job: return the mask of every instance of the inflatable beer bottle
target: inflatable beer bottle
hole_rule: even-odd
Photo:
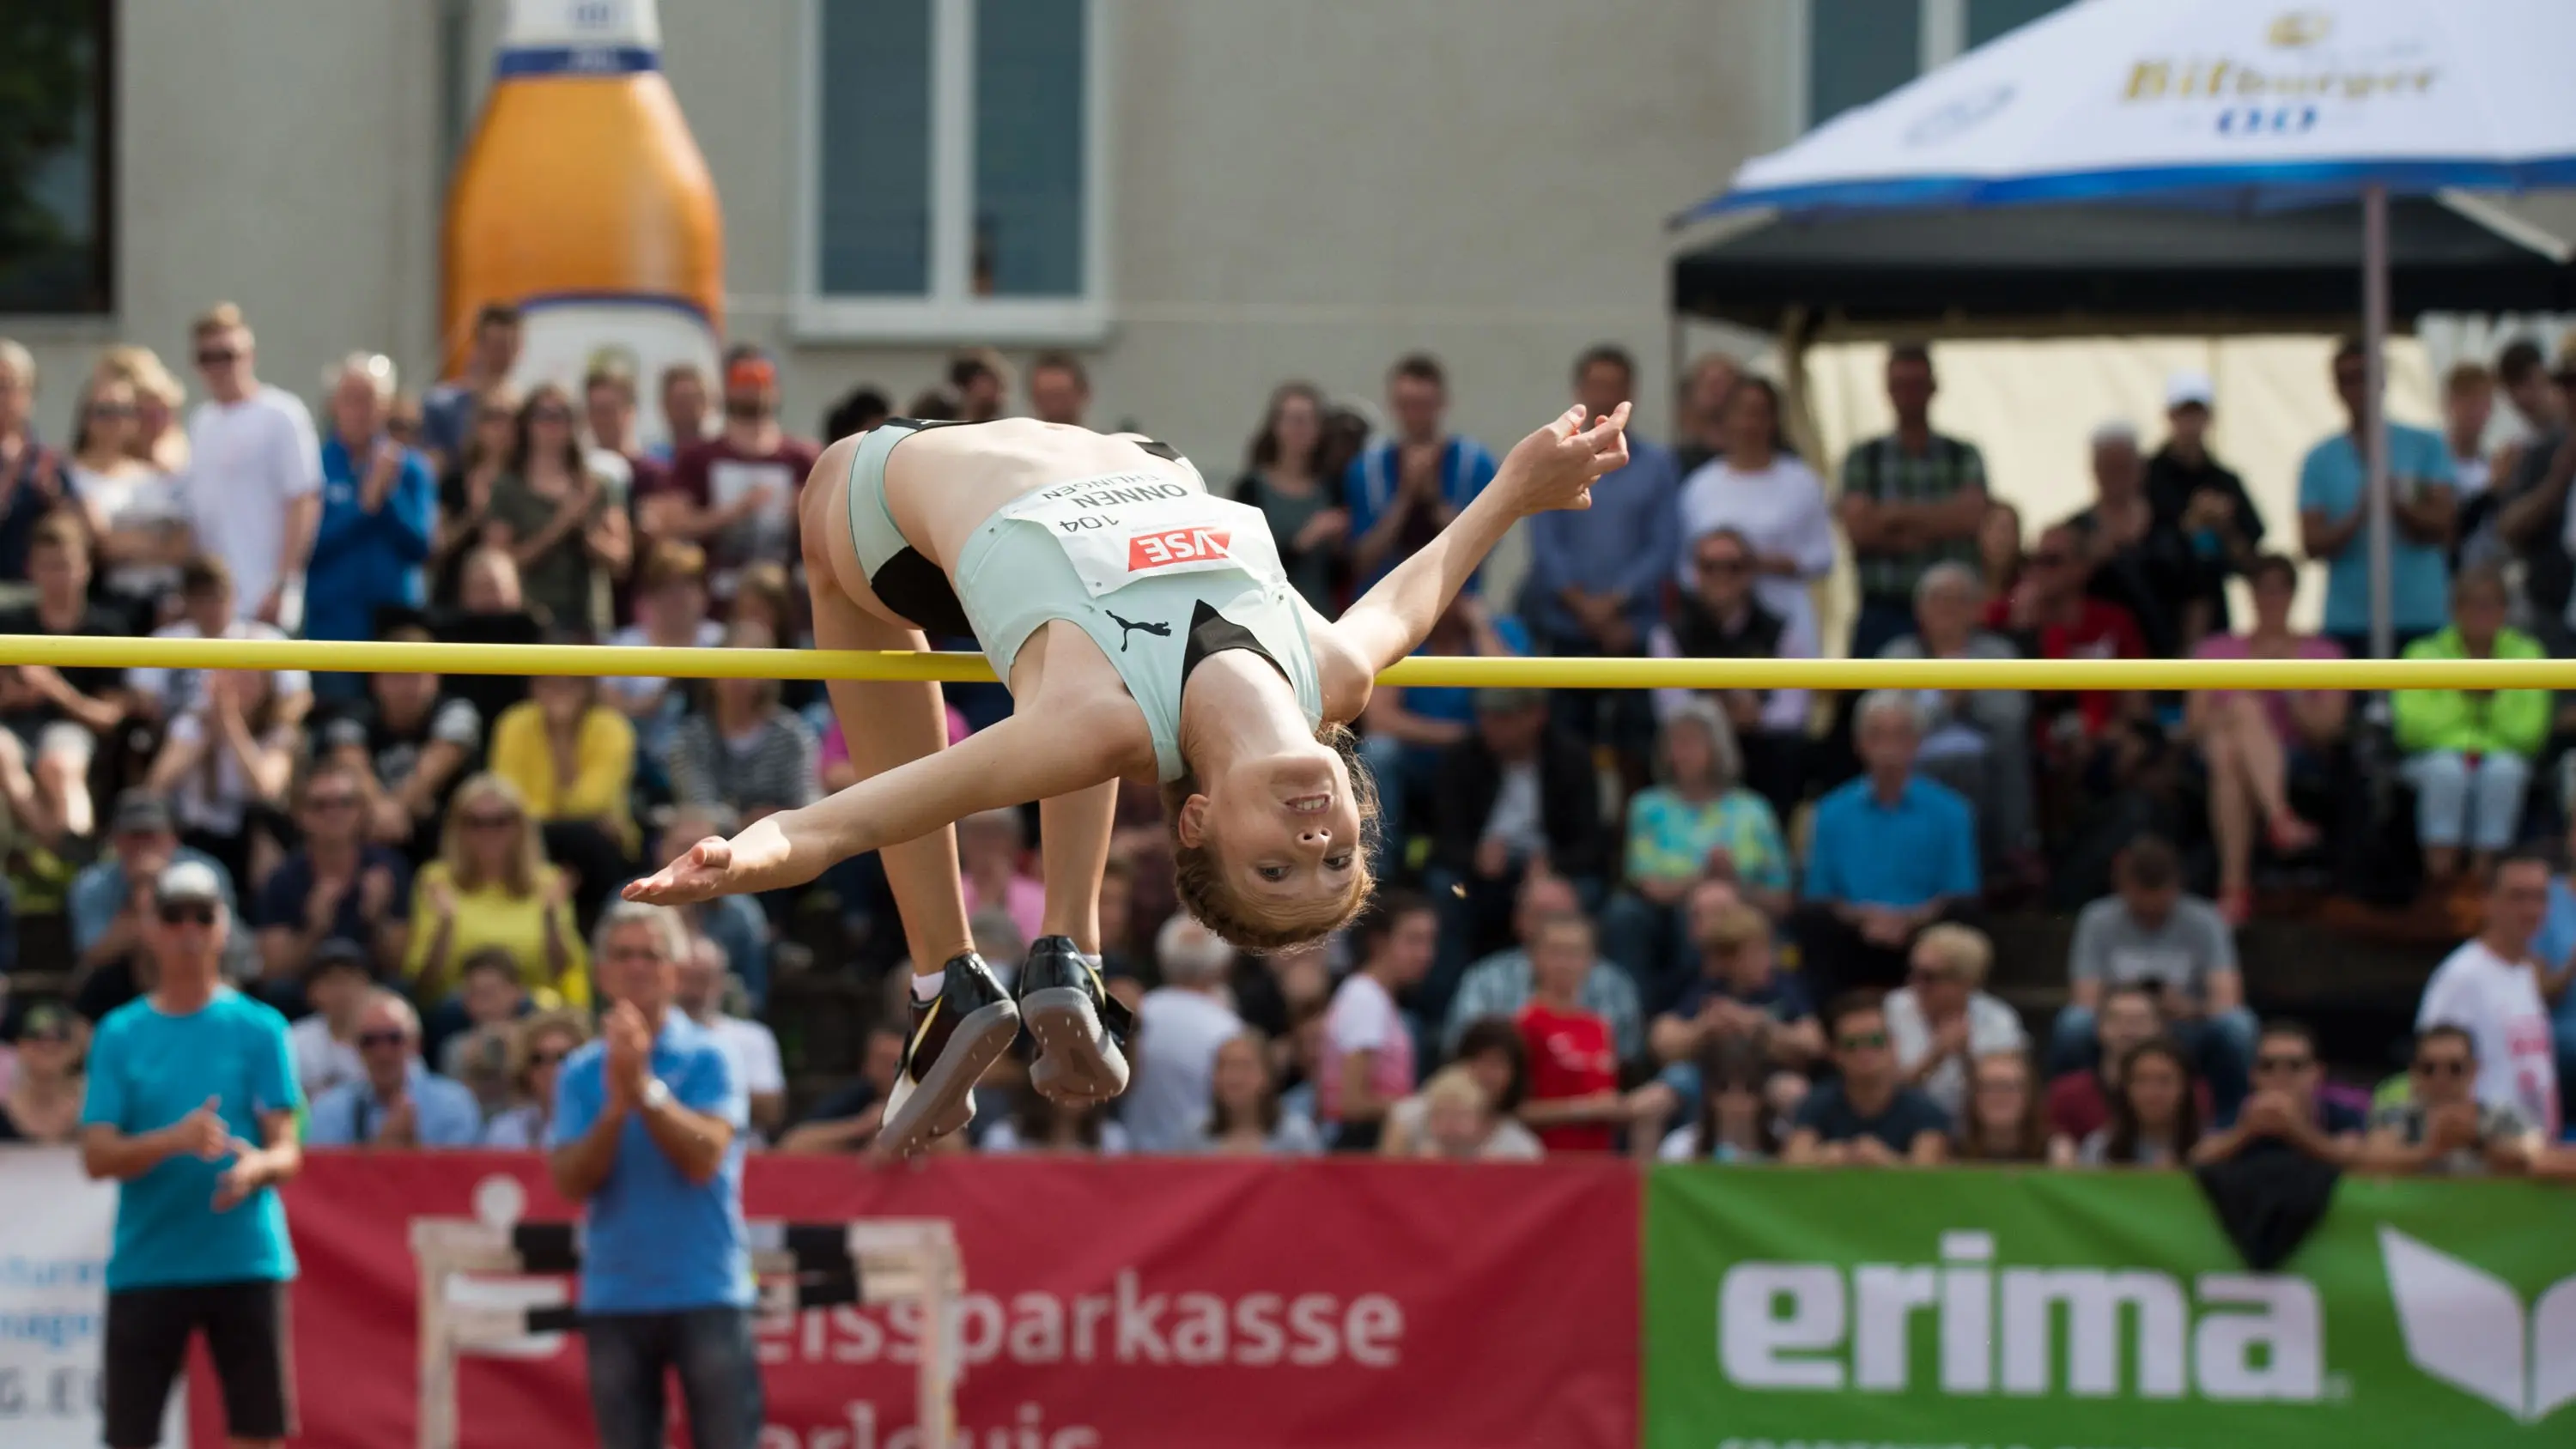
[[[573,388],[596,359],[617,358],[635,371],[642,397],[638,420],[648,442],[660,442],[662,423],[652,389],[665,366],[692,361],[714,376],[722,324],[721,222],[713,182],[659,65],[659,26],[654,0],[510,0],[493,85],[451,185],[444,221],[442,339],[447,373],[457,372],[479,307],[495,301],[517,304],[525,319],[523,351],[511,381],[522,388],[547,379]]]

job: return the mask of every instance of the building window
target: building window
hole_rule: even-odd
[[[812,62],[798,331],[820,341],[1096,341],[1105,328],[1100,120],[1105,116],[1101,0],[808,0]]]
[[[112,0],[9,0],[0,6],[0,314],[77,314],[106,312],[111,308]]]
[[[1928,70],[2060,8],[2072,0],[1807,0],[1802,130],[1828,121],[1846,110],[1873,102]]]

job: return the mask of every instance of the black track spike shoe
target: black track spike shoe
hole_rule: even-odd
[[[1067,936],[1040,937],[1021,966],[1017,984],[1019,1013],[1037,1043],[1039,1055],[1030,1072],[1031,1085],[1049,1100],[1069,1106],[1113,1099],[1127,1087],[1131,1071],[1120,1044],[1132,1034],[1133,1020],[1125,1005],[1107,993],[1096,964]]]
[[[925,1149],[932,1140],[962,1129],[974,1118],[972,1092],[985,1071],[1011,1046],[1019,1031],[1020,1011],[980,957],[969,951],[946,962],[940,994],[926,1002],[914,997],[911,1008],[911,1032],[897,1081],[888,1099],[874,1150],[881,1157],[909,1156]]]

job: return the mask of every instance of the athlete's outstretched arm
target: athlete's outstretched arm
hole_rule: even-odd
[[[923,836],[977,811],[1066,795],[1117,777],[1122,767],[1123,730],[1106,718],[1096,730],[1056,712],[1043,721],[1019,713],[953,746],[873,775],[812,805],[767,816],[730,839],[704,839],[659,872],[625,887],[629,900],[676,904],[805,884],[842,859]]]
[[[1623,431],[1631,410],[1624,402],[1614,413],[1587,421],[1579,404],[1513,447],[1492,481],[1434,540],[1398,565],[1349,609],[1333,627],[1336,640],[1374,674],[1410,654],[1510,527],[1522,517],[1551,510],[1589,508],[1591,482],[1626,465],[1629,455]]]

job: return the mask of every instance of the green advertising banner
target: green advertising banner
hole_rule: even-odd
[[[2576,1193],[2511,1182],[2345,1181],[2326,1220],[2280,1273],[2247,1272],[2187,1175],[2080,1172],[1788,1170],[1690,1166],[1659,1169],[1649,1178],[1644,1264],[1645,1449],[2232,1449],[2245,1445],[2358,1449],[2576,1444]]]

